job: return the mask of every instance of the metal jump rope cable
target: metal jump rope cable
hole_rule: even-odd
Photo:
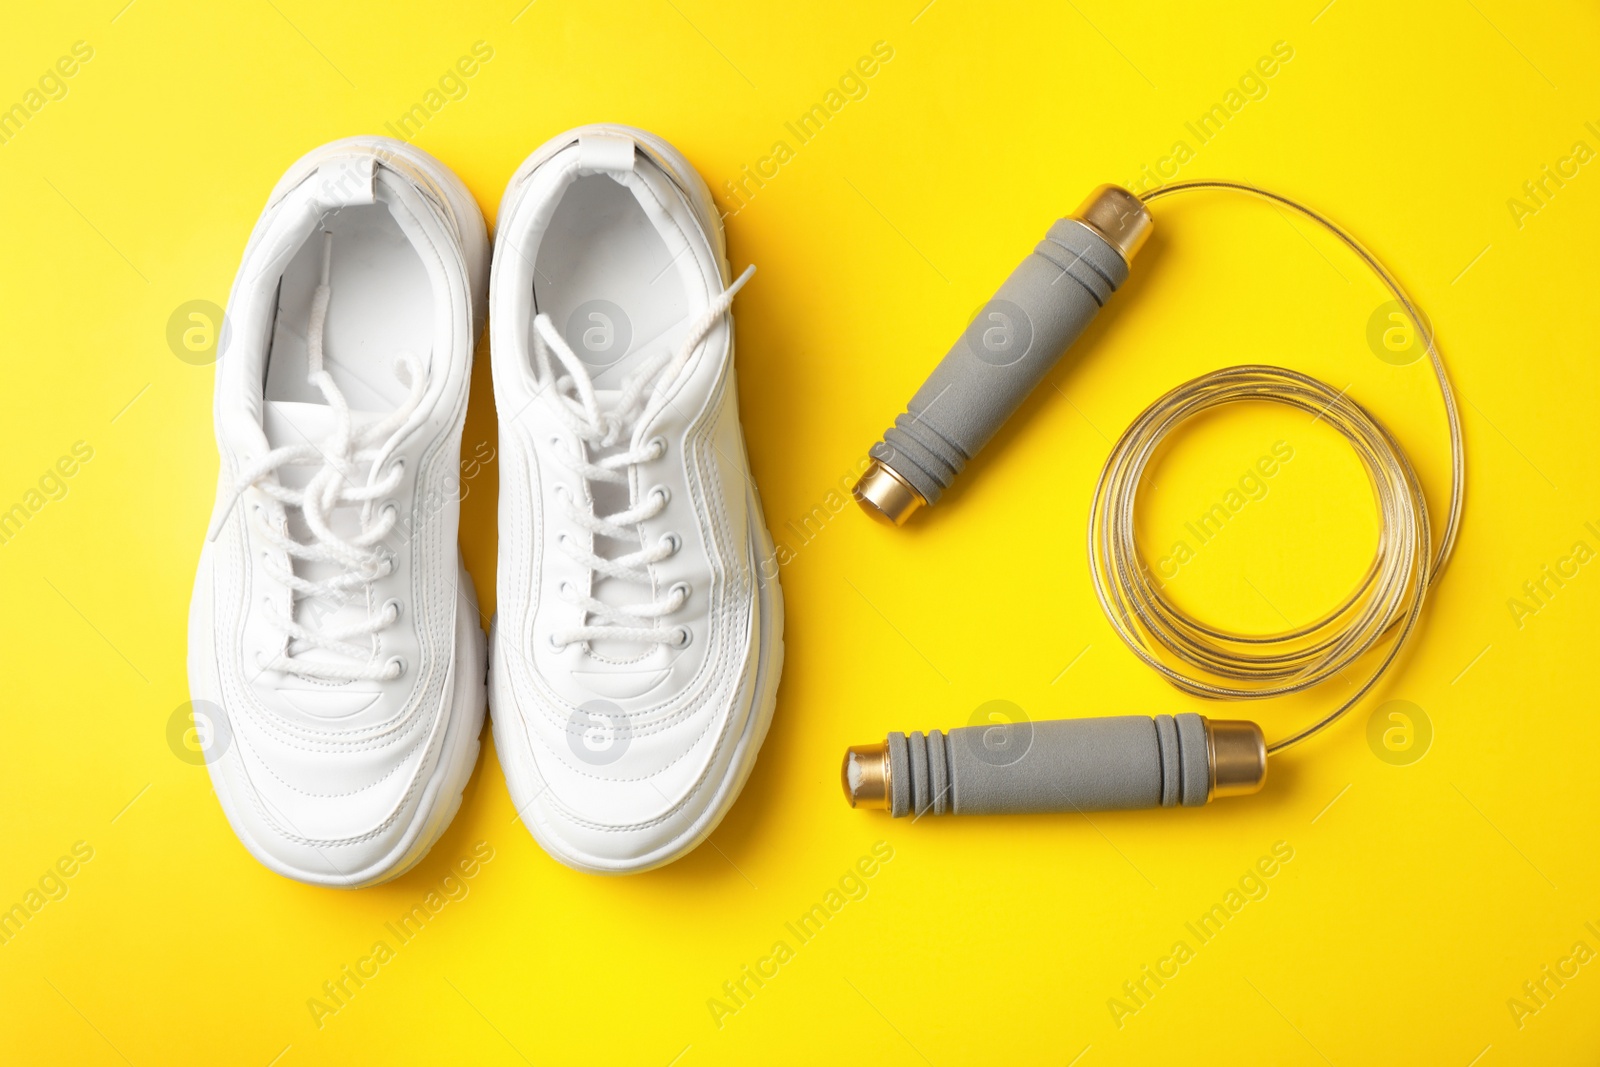
[[[1387,672],[1416,626],[1429,587],[1441,575],[1455,547],[1462,512],[1465,468],[1460,417],[1448,376],[1429,324],[1400,283],[1376,257],[1339,225],[1303,204],[1244,182],[1199,180],[1173,183],[1140,196],[1145,205],[1182,192],[1232,189],[1287,208],[1320,225],[1353,252],[1375,273],[1420,332],[1443,398],[1449,433],[1451,476],[1449,506],[1437,550],[1433,550],[1426,497],[1412,464],[1392,435],[1360,405],[1320,380],[1280,367],[1253,365],[1222,369],[1184,383],[1157,400],[1135,419],[1113,448],[1096,484],[1088,531],[1089,560],[1097,597],[1117,633],[1136,655],[1184,693],[1216,699],[1263,699],[1304,691],[1344,671],[1387,639],[1388,649],[1350,697],[1312,725],[1267,744],[1268,753],[1282,751],[1317,734],[1355,706]],[[1367,572],[1344,601],[1314,622],[1273,634],[1239,634],[1205,624],[1175,605],[1154,581],[1134,538],[1134,505],[1147,464],[1168,433],[1205,409],[1237,402],[1278,402],[1304,411],[1333,428],[1349,442],[1364,465],[1375,494],[1380,519],[1377,548]],[[1157,648],[1204,675],[1188,673],[1161,660]]]

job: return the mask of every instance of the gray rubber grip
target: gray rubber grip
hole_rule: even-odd
[[[1210,792],[1210,758],[1205,722],[1198,714],[1186,713],[1175,716],[1124,716],[971,726],[940,733],[889,734],[890,814],[984,814],[1092,811],[1204,805]]]
[[[1087,226],[1072,219],[1060,219],[999,289],[913,397],[907,409],[868,454],[906,479],[931,505],[1052,368],[1127,276],[1129,268],[1117,250]]]

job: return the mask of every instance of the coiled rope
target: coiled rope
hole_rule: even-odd
[[[1176,183],[1143,194],[1145,205],[1180,192],[1233,189],[1293,210],[1332,233],[1376,274],[1420,332],[1443,398],[1449,431],[1451,480],[1448,510],[1437,550],[1430,551],[1432,536],[1426,497],[1412,464],[1388,430],[1342,390],[1294,370],[1264,365],[1237,366],[1209,373],[1178,386],[1147,407],[1117,440],[1096,484],[1087,534],[1091,572],[1099,602],[1120,637],[1136,655],[1184,693],[1215,699],[1258,700],[1304,691],[1346,671],[1380,645],[1384,652],[1347,700],[1307,727],[1267,744],[1273,754],[1314,736],[1358,704],[1391,667],[1416,626],[1428,590],[1443,571],[1457,542],[1464,494],[1464,455],[1459,410],[1431,328],[1398,280],[1349,233],[1319,213],[1288,198],[1245,183],[1205,180]],[[1365,575],[1345,600],[1313,623],[1272,634],[1240,634],[1206,624],[1183,611],[1164,594],[1134,540],[1135,503],[1147,464],[1168,433],[1206,409],[1238,402],[1275,402],[1306,412],[1344,436],[1360,458],[1376,495],[1380,530],[1376,551]]]

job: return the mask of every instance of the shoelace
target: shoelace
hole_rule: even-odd
[[[395,462],[380,480],[359,472],[389,454],[402,427],[419,405],[427,385],[418,360],[408,352],[397,356],[396,378],[410,390],[407,399],[387,417],[355,432],[348,402],[324,366],[324,332],[330,297],[331,233],[325,233],[320,283],[314,292],[307,337],[309,381],[319,389],[336,416],[335,434],[321,444],[307,443],[274,449],[243,470],[207,537],[213,541],[243,494],[254,487],[281,505],[259,524],[266,539],[291,559],[285,568],[266,560],[268,575],[292,591],[285,612],[272,614],[271,623],[284,634],[284,645],[271,656],[258,656],[258,666],[320,681],[393,680],[404,672],[404,662],[397,656],[378,663],[376,635],[398,619],[399,603],[391,599],[374,615],[369,604],[365,621],[337,627],[309,629],[294,619],[297,601],[309,599],[339,608],[359,593],[369,597],[370,583],[393,572],[394,563],[380,545],[399,519],[393,506],[374,510],[372,502],[394,491],[403,476],[402,462]],[[360,504],[360,534],[347,539],[334,532],[329,521],[336,507]],[[316,465],[320,468],[303,490],[286,489],[274,475],[284,465]],[[295,560],[338,564],[339,573],[319,582],[294,574]],[[298,542],[288,532],[286,509],[298,507],[313,538],[311,543]],[[352,662],[305,659],[303,654],[314,649],[335,653]]]
[[[673,381],[755,271],[752,264],[695,319],[677,350],[664,349],[642,362],[625,380],[617,403],[601,411],[589,373],[545,313],[534,319],[534,352],[541,382],[554,384],[555,412],[580,445],[579,451],[560,454],[560,462],[586,481],[633,486],[631,471],[636,464],[660,459],[667,445],[660,437],[635,447],[591,459],[590,450],[613,448],[643,412],[656,383]],[[636,525],[656,517],[667,505],[667,491],[657,486],[638,500],[631,497],[628,508],[603,516],[595,515],[592,502],[582,507],[570,492],[558,492],[570,521],[596,536],[640,541],[641,549],[613,557],[601,556],[563,534],[557,541],[562,550],[590,572],[591,589],[595,574],[648,587],[653,583],[648,568],[674,554],[682,540],[670,532],[653,546],[644,546]],[[584,611],[584,624],[555,632],[550,640],[558,648],[602,638],[681,648],[689,640],[686,628],[665,629],[659,621],[680,609],[689,597],[688,587],[679,582],[670,588],[665,599],[619,606],[562,587],[562,598]],[[556,378],[550,357],[552,352],[566,373]]]

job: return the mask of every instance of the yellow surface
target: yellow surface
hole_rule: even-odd
[[[823,1063],[1580,1063],[1600,1048],[1600,875],[1594,639],[1600,616],[1600,476],[1596,472],[1600,95],[1591,4],[1261,2],[1226,17],[1204,5],[831,3],[429,4],[103,2],[17,6],[0,35],[0,105],[23,102],[28,119],[0,145],[1,508],[21,503],[27,520],[0,548],[6,712],[0,759],[0,908],[20,902],[31,917],[0,946],[1,1059],[8,1063]],[[304,887],[266,872],[234,841],[201,768],[175,755],[168,724],[185,700],[185,612],[215,479],[210,368],[176,358],[167,322],[189,300],[223,301],[249,229],[282,169],[319,142],[392,124],[419,102],[428,110],[414,141],[456,169],[489,213],[519,160],[551,135],[583,121],[628,121],[676,142],[724,199],[747,165],[770,175],[727,224],[733,262],[761,267],[737,305],[741,407],[770,525],[784,546],[788,658],[774,726],[744,796],[707,845],[665,871],[608,881],[557,866],[517,824],[490,744],[457,820],[423,865],[396,883],[354,894]],[[916,822],[849,810],[838,795],[840,751],[895,729],[961,726],[986,700],[1011,700],[1034,718],[1125,712],[1256,713],[1273,737],[1339,698],[1339,686],[1286,706],[1216,709],[1178,696],[1118,643],[1093,599],[1082,548],[1090,490],[1110,441],[1147,401],[1189,376],[1240,361],[1282,362],[1344,387],[1396,432],[1442,511],[1443,414],[1425,367],[1377,359],[1366,330],[1384,295],[1332,242],[1260,204],[1199,196],[1156,206],[1158,233],[1112,308],[940,505],[898,533],[867,522],[842,496],[865,450],[1007,271],[1089,189],[1178,159],[1181,177],[1244,177],[1324,207],[1385,256],[1432,316],[1461,393],[1470,477],[1461,548],[1393,678],[1336,729],[1274,764],[1265,793],[1192,811]],[[1158,558],[1278,440],[1294,455],[1172,579],[1173,595],[1218,622],[1267,630],[1320,613],[1358,576],[1376,539],[1371,500],[1353,459],[1325,428],[1284,409],[1232,412],[1176,439],[1145,498],[1142,539]],[[462,505],[465,554],[487,611],[494,603],[495,473],[489,462]],[[1419,762],[1369,743],[1369,717],[1386,701],[1409,701],[1411,736],[1432,735]],[[496,442],[486,351],[480,350],[463,452]],[[480,40],[493,57],[429,102],[428,92]],[[838,111],[803,145],[785,125],[819,103]],[[430,901],[439,910],[404,944],[386,925]],[[839,906],[806,943],[786,927],[816,904]],[[323,989],[349,966],[377,972],[337,1002]],[[877,41],[893,56],[828,98]],[[1228,119],[1204,144],[1187,125],[1219,103]],[[750,967],[773,975],[738,1002],[723,989]],[[1549,165],[1570,175],[1535,202],[1523,188]],[[1550,566],[1572,575],[1535,602],[1523,590]],[[1216,904],[1229,918],[1207,942],[1188,928]],[[1259,81],[1245,77],[1280,41],[1293,55]],[[28,96],[80,40],[93,54]]]

